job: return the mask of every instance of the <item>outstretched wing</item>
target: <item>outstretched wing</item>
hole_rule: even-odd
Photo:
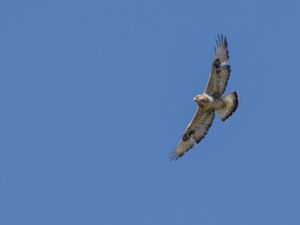
[[[209,81],[206,88],[205,93],[206,93],[211,96],[221,96],[224,92],[228,82],[230,75],[230,66],[228,60],[229,62],[228,46],[226,37],[218,35],[218,39],[216,41],[217,47],[216,45],[215,52],[215,59],[211,67],[211,71]]]
[[[195,143],[198,143],[204,138],[208,131],[213,121],[215,114],[213,110],[208,110],[204,108],[198,108],[198,109],[194,116],[192,120],[186,129],[178,146],[177,147],[175,152],[171,153],[170,158],[171,160],[175,160],[184,155],[187,151],[193,147]]]

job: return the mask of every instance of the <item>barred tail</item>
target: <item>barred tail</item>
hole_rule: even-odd
[[[224,97],[223,98],[224,103],[225,101],[225,106],[222,108],[217,110],[217,112],[222,120],[223,121],[227,120],[230,116],[234,113],[238,106],[238,96],[237,92],[233,92],[228,95]]]

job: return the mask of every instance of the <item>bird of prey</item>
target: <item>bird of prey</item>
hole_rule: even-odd
[[[192,120],[186,129],[175,151],[170,155],[170,159],[176,160],[181,157],[197,143],[198,143],[204,138],[212,124],[215,116],[215,112],[217,112],[222,121],[226,121],[233,113],[237,109],[238,103],[238,95],[236,91],[225,96],[223,95],[229,79],[231,70],[230,69],[229,60],[228,45],[226,37],[222,35],[218,35],[216,41],[215,54],[215,58],[211,66],[210,77],[204,93],[199,95],[196,95],[193,100],[198,104],[198,108]]]

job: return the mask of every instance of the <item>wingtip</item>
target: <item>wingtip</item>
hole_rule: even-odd
[[[171,161],[175,161],[181,157],[177,155],[176,151],[174,151],[170,153],[169,156],[169,160]]]
[[[169,158],[170,161],[175,161],[182,157],[184,155],[182,154],[178,154],[178,151],[177,153],[176,149],[170,153],[168,158]]]
[[[227,42],[227,38],[225,34],[224,36],[221,32],[220,34],[218,33],[217,32],[217,37],[215,38],[216,46],[217,47],[221,45],[225,45],[227,48],[228,43]]]
[[[228,45],[227,38],[225,35],[224,40],[224,44],[227,48]]]

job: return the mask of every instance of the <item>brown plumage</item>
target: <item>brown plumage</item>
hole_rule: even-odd
[[[233,92],[226,96],[223,96],[225,90],[230,76],[230,71],[228,45],[226,37],[222,35],[218,35],[216,42],[215,57],[211,67],[210,77],[204,94],[195,96],[194,101],[198,104],[198,108],[192,120],[186,129],[175,151],[170,156],[171,160],[176,160],[181,157],[195,145],[201,141],[206,135],[213,122],[216,110],[223,122],[226,121],[233,113],[237,109],[238,103],[238,96],[237,92]]]

